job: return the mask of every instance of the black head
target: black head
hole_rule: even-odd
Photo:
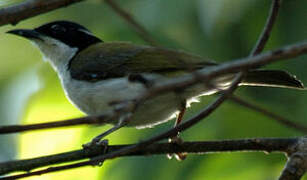
[[[54,22],[48,23],[34,29],[37,32],[53,38],[58,40],[70,46],[71,47],[76,47],[80,50],[84,49],[90,45],[103,41],[96,37],[89,31],[89,30],[82,26],[76,23],[68,21],[56,21]]]
[[[57,40],[62,42],[71,47],[76,48],[80,51],[93,44],[103,41],[96,37],[89,31],[89,30],[82,26],[76,23],[67,21],[56,21],[54,22],[48,23],[41,26],[32,30],[26,29],[19,29],[8,31],[8,33],[9,33],[21,36],[30,39],[44,40],[45,39],[41,36],[46,36]]]

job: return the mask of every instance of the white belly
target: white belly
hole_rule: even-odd
[[[80,110],[89,115],[98,115],[103,113],[112,111],[114,107],[113,105],[119,102],[122,102],[126,100],[132,100],[138,97],[145,92],[146,92],[147,88],[142,84],[137,82],[133,83],[127,80],[127,78],[118,78],[114,80],[107,80],[93,83],[82,81],[75,80],[65,81],[62,82],[65,90],[65,93],[72,103],[77,106]],[[156,97],[152,99],[148,100],[138,107],[138,108],[132,116],[131,121],[127,126],[145,127],[149,127],[154,125],[159,124],[168,120],[177,112],[180,106],[180,98],[176,98],[177,94],[173,93],[169,93],[164,95]],[[112,124],[116,124],[118,122],[111,122]]]
[[[147,91],[147,88],[142,84],[138,82],[131,82],[126,77],[114,79],[95,82],[94,83],[70,79],[71,80],[61,80],[65,90],[65,93],[72,103],[77,106],[80,110],[89,115],[99,115],[113,110],[114,104],[129,100],[133,100],[135,99]],[[139,128],[150,127],[172,119],[178,111],[181,105],[183,99],[187,99],[188,101],[199,95],[211,94],[217,91],[213,90],[208,90],[202,85],[198,85],[191,88],[189,88],[180,94],[172,92],[158,96],[148,100],[138,107],[138,108],[133,114],[128,126],[134,126]],[[118,122],[109,122],[112,124],[116,124]]]

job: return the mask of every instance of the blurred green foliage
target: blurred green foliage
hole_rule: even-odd
[[[68,7],[59,9],[21,22],[16,26],[7,25],[0,28],[0,98],[2,102],[0,109],[0,124],[36,123],[82,116],[82,113],[70,104],[64,95],[57,77],[48,64],[42,62],[40,52],[26,40],[13,36],[5,34],[7,30],[15,28],[33,28],[50,21],[64,19],[74,21],[84,25],[105,41],[129,41],[141,44],[146,44],[127,24],[104,3],[100,1],[89,0]],[[210,58],[220,62],[247,56],[255,43],[263,27],[271,1],[261,0],[232,0],[195,0],[191,1],[179,0],[117,0],[126,10],[133,14],[138,21],[144,25],[163,46],[172,48],[181,49]],[[276,179],[281,171],[285,162],[284,156],[279,154],[249,153],[230,153],[226,154],[189,155],[185,161],[167,160],[165,156],[136,157],[124,158],[108,161],[100,168],[87,167],[31,178],[32,179],[110,179],[220,179],[228,180],[235,179]],[[228,102],[202,122],[181,134],[186,141],[257,137],[290,137],[303,135],[292,129],[283,126],[270,119],[250,110],[230,102]],[[16,143],[12,140],[15,136],[2,136],[0,146],[1,160],[16,158],[26,158],[72,150],[78,148],[94,136],[111,126],[87,127],[69,128],[25,133],[17,136]],[[306,118],[307,92],[275,88],[245,87],[239,89],[236,94],[293,120],[303,123]],[[295,1],[283,1],[281,12],[266,50],[275,48],[306,39],[307,35],[307,0],[297,0]],[[170,128],[173,122],[169,122],[152,129],[137,130],[133,128],[124,128],[108,137],[110,144],[134,143]],[[270,65],[264,68],[283,69],[295,74],[307,85],[307,66],[306,55],[298,58]],[[202,97],[202,103],[194,104],[188,111],[186,118],[197,112],[213,99],[212,97]],[[1,0],[0,9],[20,1]]]

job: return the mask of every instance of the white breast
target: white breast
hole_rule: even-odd
[[[127,78],[116,78],[116,79],[100,81],[96,82],[88,82],[71,79],[69,80],[64,80],[62,83],[65,90],[66,94],[73,103],[81,110],[87,114],[92,115],[98,115],[104,112],[112,110],[111,105],[122,102],[126,100],[132,100],[136,98],[145,92],[146,88],[142,84],[138,83],[132,83],[127,80]]]

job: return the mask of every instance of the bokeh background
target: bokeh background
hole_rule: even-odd
[[[54,20],[68,20],[75,21],[87,27],[105,41],[129,41],[140,44],[146,44],[124,20],[102,1],[96,0],[88,0],[68,7],[59,9],[21,22],[15,26],[8,25],[0,27],[0,101],[0,125],[38,123],[84,116],[81,112],[71,105],[65,97],[61,88],[58,78],[49,65],[42,61],[39,51],[27,40],[4,33],[12,28],[32,28]],[[247,56],[255,43],[263,27],[271,1],[263,0],[166,0],[116,0],[122,7],[134,15],[137,20],[144,25],[157,40],[165,47],[181,49],[213,59],[219,62]],[[158,156],[121,158],[105,162],[102,167],[87,167],[35,177],[27,178],[44,180],[63,179],[67,180],[90,179],[192,179],[247,179],[252,180],[267,179],[276,179],[281,171],[286,160],[282,154],[246,153],[220,153],[222,154],[191,155],[184,161],[168,160],[164,155]],[[182,133],[183,139],[192,141],[259,137],[291,137],[304,135],[297,131],[286,127],[262,115],[230,102],[226,102],[215,112],[202,122]],[[18,158],[27,158],[62,152],[80,148],[82,144],[89,141],[94,136],[111,126],[92,127],[78,127],[30,132],[16,135],[0,135],[0,161]],[[246,99],[298,122],[306,124],[307,106],[307,92],[275,88],[245,87],[239,89],[236,94]],[[283,1],[280,15],[275,26],[266,50],[305,40],[307,36],[307,0],[302,0]],[[124,128],[108,137],[110,144],[134,143],[170,128],[174,122],[170,122],[151,129],[137,130],[133,128]],[[272,64],[263,68],[278,69],[284,69],[294,74],[307,84],[307,56],[302,56],[298,58]],[[201,103],[193,105],[188,111],[186,118],[197,112],[213,99],[213,97],[203,97]],[[8,6],[22,1],[0,0],[0,9]]]

